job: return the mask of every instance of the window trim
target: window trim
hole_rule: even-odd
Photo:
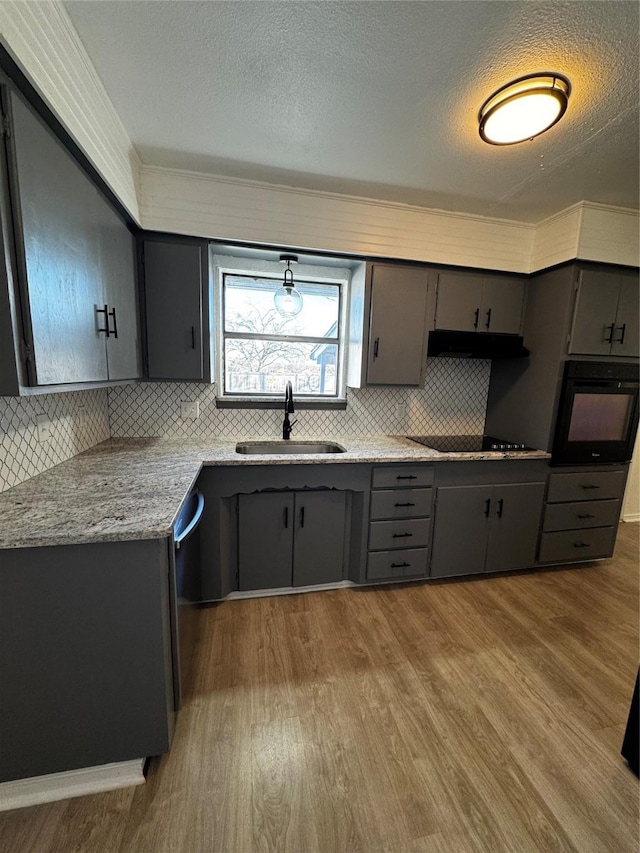
[[[217,408],[281,408],[280,394],[237,394],[224,392],[224,356],[226,339],[259,339],[303,342],[336,345],[338,350],[338,360],[336,376],[336,393],[332,395],[296,395],[296,407],[300,409],[346,409],[346,386],[348,313],[349,305],[348,292],[352,272],[350,268],[318,264],[299,264],[295,282],[338,286],[339,297],[338,312],[338,337],[322,338],[311,336],[275,336],[246,333],[224,332],[224,279],[226,275],[243,276],[279,281],[282,277],[282,264],[268,259],[237,257],[212,252],[213,284],[213,303],[215,307],[215,370],[216,404]]]

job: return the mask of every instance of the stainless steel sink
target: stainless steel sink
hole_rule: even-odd
[[[345,448],[338,444],[333,442],[296,441],[283,440],[279,441],[253,441],[241,442],[236,445],[236,452],[246,454],[278,455],[311,454],[329,454],[346,452]]]

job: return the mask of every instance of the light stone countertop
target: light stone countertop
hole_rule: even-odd
[[[108,440],[0,494],[0,549],[142,539],[164,538],[170,535],[173,522],[186,496],[195,482],[202,466],[377,463],[522,459],[545,459],[551,456],[543,451],[518,452],[441,453],[401,437],[377,436],[331,439],[346,449],[344,453],[326,454],[248,455],[236,453],[236,440],[192,440],[152,438]]]

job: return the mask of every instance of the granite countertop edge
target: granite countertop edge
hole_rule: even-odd
[[[166,538],[171,535],[174,520],[203,467],[230,466],[402,463],[412,462],[549,459],[551,455],[543,451],[516,452],[442,453],[416,444],[402,436],[351,437],[332,440],[346,449],[344,453],[318,454],[240,454],[235,451],[236,440],[213,439],[209,440],[145,438],[109,439],[70,459],[0,494],[0,549],[53,546]]]

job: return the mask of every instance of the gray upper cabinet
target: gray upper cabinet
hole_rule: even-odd
[[[426,354],[426,319],[428,286],[426,269],[420,268],[374,264],[372,270],[370,319],[367,370],[367,385],[420,385],[423,377]]]
[[[146,375],[149,379],[166,380],[211,381],[208,261],[208,246],[206,240],[198,240],[144,236],[141,241],[142,278],[144,285],[144,300],[146,320]]]
[[[609,270],[580,270],[578,278],[576,299],[568,353],[573,354],[635,357],[639,355],[639,331],[638,327],[639,289],[637,272],[621,273]]]
[[[435,327],[441,329],[498,333],[519,333],[521,329],[525,290],[525,280],[510,276],[487,276],[471,273],[446,272],[438,275]]]
[[[133,378],[139,377],[138,328],[134,241],[128,229],[67,150],[15,91],[3,86],[3,110],[11,130],[5,138],[15,251],[15,276],[22,321],[23,350],[26,362],[25,384],[41,386]]]

